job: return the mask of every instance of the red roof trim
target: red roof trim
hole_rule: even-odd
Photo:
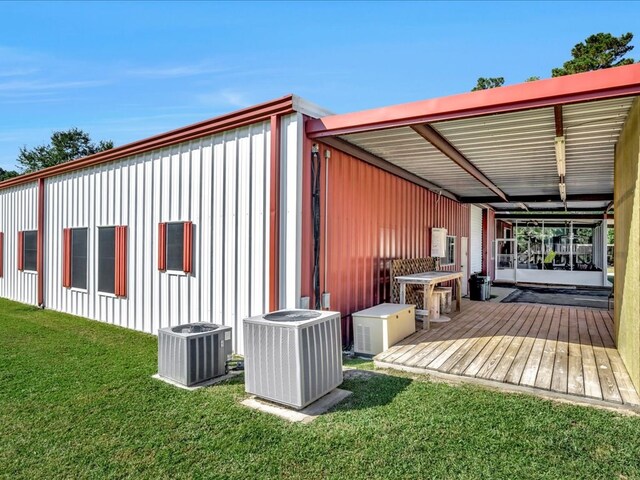
[[[31,182],[100,164],[118,160],[123,158],[173,145],[201,137],[267,120],[274,114],[283,115],[294,111],[292,94],[284,97],[184,127],[131,143],[66,163],[47,168],[36,172],[15,177],[0,183],[0,189]]]
[[[414,102],[346,114],[326,116],[320,119],[310,119],[306,124],[307,135],[311,138],[317,138],[417,124],[471,117],[497,113],[602,99],[636,95],[640,94],[640,64],[619,67],[497,88]]]

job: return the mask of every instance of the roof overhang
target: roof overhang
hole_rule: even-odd
[[[633,102],[640,93],[640,64],[626,66],[392,106],[307,120],[305,128],[307,137],[333,145],[353,146],[361,157],[369,155],[439,189],[465,203],[488,204],[497,209],[508,210],[553,209],[563,210],[588,208],[596,215],[606,211],[613,197],[613,161],[615,145]]]
[[[309,138],[317,138],[412,125],[524,110],[548,106],[563,105],[596,100],[640,95],[640,63],[625,66],[548,79],[491,89],[465,93],[456,95],[343,114],[332,115],[307,121],[306,132]]]

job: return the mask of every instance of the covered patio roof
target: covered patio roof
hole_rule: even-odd
[[[605,214],[613,197],[613,174],[614,148],[635,96],[640,95],[640,64],[626,66],[452,96],[309,120],[306,126],[307,135],[427,187],[463,202],[488,204],[497,210],[571,210]]]

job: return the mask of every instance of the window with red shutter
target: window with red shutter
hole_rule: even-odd
[[[4,233],[0,231],[0,278],[4,277],[3,276],[4,268]]]
[[[193,269],[193,222],[171,222],[159,224],[158,255],[158,268],[162,271],[192,273]]]

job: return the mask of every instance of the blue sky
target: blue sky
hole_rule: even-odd
[[[639,36],[640,2],[426,3],[266,3],[145,2],[141,3],[4,3],[0,2],[0,168],[14,168],[19,146],[46,143],[52,131],[76,126],[89,132],[95,140],[110,139],[118,145],[293,92],[338,113],[469,91],[479,76],[505,76],[507,83],[518,83],[532,75],[548,77],[551,69],[569,59],[571,47],[591,34],[602,31],[618,35],[630,30]],[[640,59],[640,47],[631,54]]]

